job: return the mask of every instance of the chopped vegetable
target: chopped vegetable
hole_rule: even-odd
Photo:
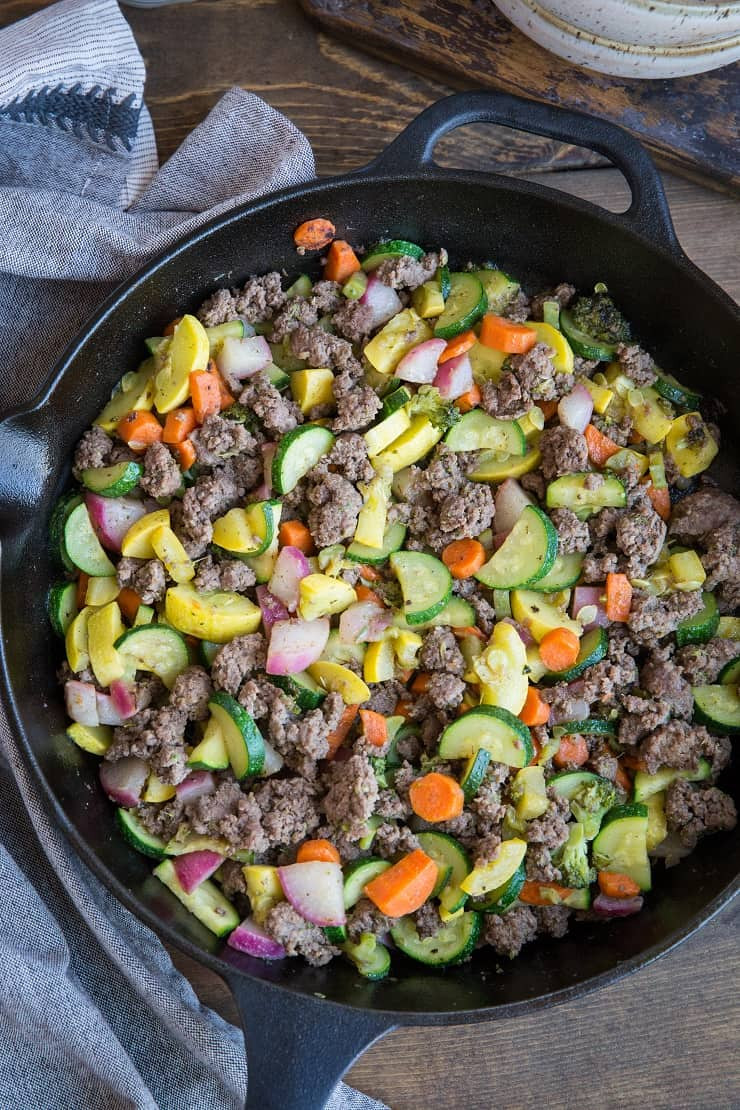
[[[563,671],[574,664],[578,656],[580,645],[578,637],[569,629],[564,627],[559,627],[546,633],[539,644],[539,653],[542,660],[548,670],[556,672]]]
[[[413,781],[408,793],[413,811],[424,820],[432,823],[452,820],[462,813],[464,805],[464,793],[457,781],[448,775],[435,772],[431,772]]]
[[[335,235],[335,226],[330,220],[323,218],[315,218],[303,222],[294,230],[293,239],[296,247],[305,250],[321,250],[331,242]]]
[[[414,912],[421,907],[430,895],[437,881],[438,873],[437,864],[420,849],[416,849],[376,876],[364,888],[366,896],[374,903],[381,912],[391,917],[401,917]]]

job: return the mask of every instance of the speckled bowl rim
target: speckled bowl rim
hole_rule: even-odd
[[[535,0],[519,0],[534,14],[566,36],[581,41],[590,43],[605,50],[617,53],[648,57],[660,56],[665,57],[673,57],[677,60],[719,54],[740,47],[740,34],[706,43],[687,46],[642,46],[626,43],[621,43],[578,28],[547,11]]]
[[[740,11],[740,0],[726,0],[722,3],[712,4],[685,3],[681,0],[616,0],[624,7],[640,8],[650,11],[663,10],[675,12],[677,9],[701,18],[713,18],[726,12],[733,13]]]

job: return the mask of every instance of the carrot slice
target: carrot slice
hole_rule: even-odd
[[[477,338],[473,330],[469,330],[460,334],[449,341],[444,349],[438,359],[438,364],[441,364],[464,353],[470,349],[475,345]]]
[[[629,795],[632,791],[633,785],[632,780],[622,765],[618,763],[615,781],[618,786]]]
[[[358,704],[346,705],[344,710],[337,726],[327,737],[329,748],[328,752],[325,758],[332,759],[341,746],[357,716],[359,708]]]
[[[457,398],[454,403],[461,413],[465,413],[472,410],[480,404],[482,397],[480,389],[476,383],[472,388]]]
[[[520,901],[526,904],[538,906],[549,906],[561,902],[573,892],[572,888],[568,888],[553,882],[542,882],[535,880],[525,880],[519,895]]]
[[[142,603],[141,599],[137,592],[130,588],[125,587],[120,590],[116,600],[123,616],[132,624],[135,619],[139,608]]]
[[[488,313],[483,317],[480,333],[480,342],[484,345],[508,354],[527,353],[537,343],[537,335],[534,330],[523,325],[515,323],[503,317]]]
[[[530,687],[527,693],[524,705],[519,714],[520,720],[528,726],[535,726],[547,724],[550,716],[550,707],[542,698],[538,690],[534,687]]]
[[[294,230],[293,237],[296,247],[306,250],[320,250],[327,246],[333,239],[335,235],[335,227],[332,222],[324,218],[315,218],[303,222]]]
[[[463,627],[453,627],[451,630],[456,638],[463,639],[471,636],[484,641],[486,638],[482,630],[475,626],[467,626]]]
[[[220,412],[235,403],[235,398],[230,392],[223,377],[217,366],[215,360],[209,359],[206,369],[206,371],[212,374],[216,377],[218,384],[220,400]]]
[[[375,582],[380,580],[382,576],[377,569],[369,565],[362,565],[360,568],[360,576],[367,581]]]
[[[670,519],[671,511],[671,506],[670,493],[668,488],[659,489],[654,487],[651,482],[646,485],[646,491],[649,498],[656,513],[666,522]]]
[[[384,746],[388,737],[386,718],[381,713],[366,709],[359,709],[359,715],[361,719],[363,735],[370,745],[380,748]]]
[[[446,546],[442,553],[442,559],[453,577],[457,579],[463,579],[470,578],[486,561],[486,555],[484,547],[477,539],[462,539],[454,541]]]
[[[178,461],[181,471],[187,471],[195,463],[197,456],[196,450],[192,440],[187,439],[182,442],[174,445],[174,450],[178,458]]]
[[[216,414],[221,410],[220,390],[217,376],[206,369],[205,371],[195,371],[190,374],[190,389],[195,417],[198,424],[202,424],[208,415]]]
[[[197,426],[194,410],[190,407],[183,407],[169,411],[166,416],[162,439],[164,443],[175,445],[186,439]]]
[[[367,586],[359,584],[355,588],[355,593],[358,601],[370,601],[381,607],[385,607],[383,602],[379,595],[374,590]]]
[[[537,407],[539,407],[543,413],[545,420],[546,421],[552,418],[555,414],[557,410],[557,401],[551,400],[542,400],[537,402]]]
[[[309,530],[302,522],[295,520],[288,520],[281,523],[279,527],[279,542],[281,547],[288,546],[296,547],[306,554],[312,553],[314,549],[313,539]]]
[[[597,877],[598,884],[602,893],[608,897],[620,899],[636,897],[640,892],[640,887],[632,878],[622,873],[605,871],[599,871]]]
[[[361,264],[350,244],[344,240],[335,239],[331,244],[328,251],[326,264],[324,270],[324,278],[343,284],[349,279],[351,275],[361,269]]]
[[[296,857],[297,862],[318,862],[341,863],[341,857],[336,847],[328,839],[318,838],[303,842],[298,849]]]
[[[454,819],[462,814],[464,805],[464,793],[458,782],[451,776],[437,772],[431,772],[412,782],[409,791],[409,798],[413,811],[426,822],[440,822]]]
[[[162,440],[163,430],[162,426],[151,412],[132,410],[121,419],[116,427],[119,437],[126,442],[133,451],[142,452],[151,444]]]
[[[406,856],[367,883],[364,889],[366,896],[386,915],[392,917],[400,917],[413,912],[421,907],[430,895],[437,881],[438,875],[438,865],[419,848]]]
[[[541,660],[550,671],[556,672],[564,670],[573,664],[577,659],[580,645],[579,638],[569,629],[560,627],[547,632],[539,644],[539,652]]]
[[[609,572],[606,577],[606,614],[609,620],[615,622],[626,622],[629,617],[633,591],[631,583],[625,574]]]
[[[593,425],[589,423],[584,432],[587,443],[588,453],[591,460],[597,467],[603,467],[609,459],[620,450],[619,446],[612,440]]]
[[[589,752],[587,743],[582,735],[564,735],[560,740],[560,747],[553,757],[553,763],[561,769],[570,766],[581,766],[588,760]]]
[[[411,691],[416,694],[424,694],[428,689],[432,675],[426,672],[420,672],[415,678],[411,685]]]
[[[86,605],[86,593],[90,577],[85,571],[80,571],[77,581],[76,598],[77,607],[81,610]]]
[[[393,711],[393,715],[402,717],[409,720],[411,714],[412,704],[410,701],[402,699],[397,702]]]

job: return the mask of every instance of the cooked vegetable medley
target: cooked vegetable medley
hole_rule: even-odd
[[[296,229],[298,251],[326,249],[323,279],[302,275],[286,290],[278,272],[252,278],[240,289],[222,289],[146,343],[149,356],[122,383],[76,448],[75,485],[52,512],[51,543],[65,575],[49,592],[49,618],[67,648],[62,674],[72,742],[101,758],[100,779],[130,845],[157,861],[154,873],[206,927],[241,951],[267,959],[299,956],[318,966],[343,953],[369,979],[388,974],[392,947],[435,967],[465,961],[481,944],[511,958],[539,934],[561,937],[573,918],[623,916],[641,911],[657,857],[670,866],[693,849],[701,835],[735,826],[736,806],[715,783],[730,758],[730,734],[740,731],[740,504],[706,475],[720,444],[699,395],[654,364],[604,286],[580,295],[567,283],[529,298],[512,277],[493,267],[450,272],[447,255],[401,240],[382,241],[359,254],[322,218]]]

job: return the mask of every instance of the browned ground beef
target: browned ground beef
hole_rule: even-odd
[[[249,379],[239,398],[240,403],[252,409],[257,415],[270,436],[278,437],[290,431],[303,421],[303,417],[298,406],[292,401],[286,398],[272,385],[264,372],[260,372]]]
[[[588,450],[585,438],[581,433],[563,426],[557,426],[551,429],[547,428],[543,431],[539,445],[542,456],[542,470],[546,480],[551,481],[565,474],[586,470],[588,463]]]
[[[339,954],[339,949],[330,944],[321,928],[308,922],[286,902],[279,902],[268,914],[264,924],[265,930],[270,936],[284,947],[289,956],[302,956],[311,966],[320,967]]]
[[[264,638],[260,633],[256,633],[236,637],[219,650],[212,663],[211,674],[215,688],[225,690],[233,695],[237,694],[244,680],[256,671],[260,671],[264,668],[266,655],[266,646]]]
[[[733,659],[740,657],[740,641],[728,639],[712,639],[708,643],[699,645],[689,645],[680,649],[676,654],[675,659],[676,666],[681,670],[687,681],[692,685],[712,684],[716,682],[723,667]]]
[[[526,906],[518,906],[502,915],[491,914],[485,915],[484,940],[493,947],[496,952],[512,959],[518,955],[524,945],[535,938],[538,927],[538,922],[533,910]]]
[[[404,289],[413,290],[434,276],[439,265],[445,265],[446,257],[446,251],[428,253],[418,260],[405,256],[384,261],[375,270],[375,276],[383,283],[397,289]]]
[[[95,426],[84,432],[75,450],[73,461],[73,474],[79,481],[81,472],[86,469],[105,467],[108,463],[113,446],[113,441],[101,427]]]
[[[241,289],[222,289],[215,292],[198,310],[198,317],[206,327],[215,326],[241,316],[251,324],[271,319],[275,311],[285,303],[280,274],[275,271],[262,276],[250,278]]]
[[[677,628],[678,624],[699,612],[703,606],[701,591],[678,591],[662,596],[656,596],[637,589],[633,595],[632,604],[628,625],[631,634],[641,644],[648,648]]]
[[[217,465],[225,459],[248,451],[254,453],[258,442],[245,426],[233,420],[226,419],[217,414],[208,415],[200,428],[191,434],[191,439],[196,448],[197,458],[199,463],[211,466]]]
[[[308,526],[317,548],[327,547],[353,537],[358,517],[363,504],[362,496],[350,481],[334,473],[326,473],[308,487],[307,499],[311,506],[308,516]]]
[[[584,521],[580,521],[574,512],[569,509],[557,509],[550,512],[550,517],[558,532],[559,550],[563,554],[575,552],[586,552],[589,546],[590,538],[588,523]]]
[[[164,595],[166,586],[166,573],[163,565],[158,559],[144,560],[123,557],[119,561],[116,568],[116,575],[119,586],[133,589],[138,595],[143,603],[149,605],[161,600]]]
[[[654,362],[651,356],[637,345],[632,345],[621,343],[617,347],[617,358],[625,374],[638,386],[651,386],[657,376]]]
[[[173,496],[182,486],[182,477],[179,467],[167,447],[162,443],[153,443],[147,448],[144,458],[144,471],[140,483],[142,489],[152,497],[157,498],[165,498]]]
[[[737,812],[735,804],[731,798],[721,790],[713,787],[703,788],[679,779],[670,785],[667,792],[665,810],[669,831],[677,833],[683,844],[692,849],[702,834],[733,829],[737,821]]]

